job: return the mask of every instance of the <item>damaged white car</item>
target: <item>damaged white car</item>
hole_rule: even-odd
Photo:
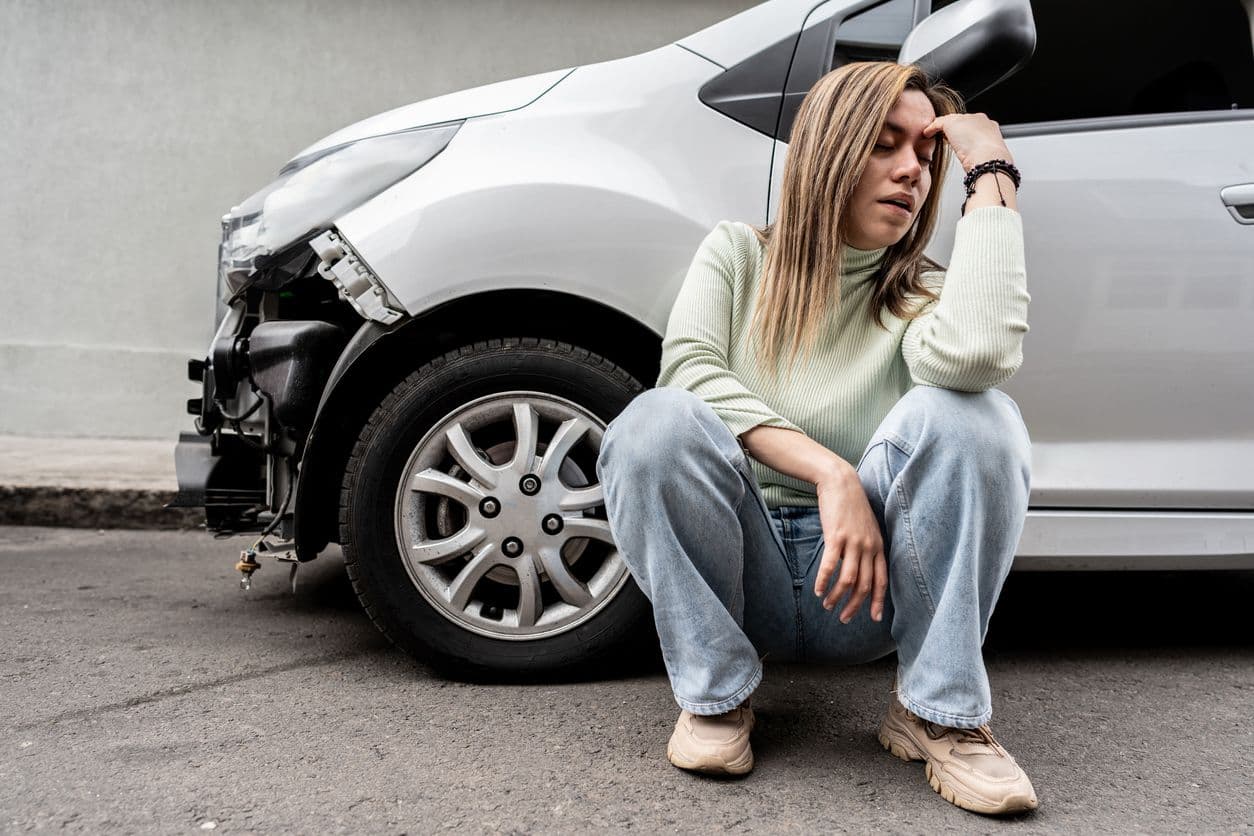
[[[720,220],[770,221],[794,113],[810,85],[835,66],[855,60],[916,60],[966,94],[970,108],[997,118],[1025,178],[1021,196],[1033,306],[1024,367],[1005,388],[1018,401],[1034,439],[1033,501],[1019,553],[1020,568],[1248,567],[1254,564],[1254,72],[1249,2],[1057,2],[1030,9],[1027,0],[771,0],[665,47],[627,58],[512,80],[401,107],[337,132],[296,155],[270,184],[225,215],[219,259],[219,327],[206,355],[189,363],[202,395],[188,403],[197,425],[178,444],[179,505],[205,507],[209,530],[263,533],[239,564],[246,580],[264,555],[311,561],[332,542],[341,544],[355,591],[372,619],[399,647],[442,666],[502,671],[558,668],[607,656],[650,630],[647,605],[615,550],[594,468],[604,426],[656,376],[667,315],[699,240]],[[946,264],[963,191],[952,170],[930,256]]]

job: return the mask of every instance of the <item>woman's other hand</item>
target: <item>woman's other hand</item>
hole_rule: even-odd
[[[882,621],[888,581],[887,565],[880,528],[855,470],[845,461],[842,467],[835,468],[815,483],[824,538],[824,549],[816,578],[815,595],[824,598],[822,606],[830,612],[847,592],[850,597],[839,616],[842,623],[850,622],[870,594],[870,612],[873,620]],[[833,586],[831,582],[839,566],[839,573]]]
[[[923,131],[924,137],[931,137],[940,132],[967,173],[975,166],[992,159],[1002,159],[1013,163],[1013,159],[1001,133],[998,123],[990,119],[983,113],[968,114],[951,114],[935,118]]]

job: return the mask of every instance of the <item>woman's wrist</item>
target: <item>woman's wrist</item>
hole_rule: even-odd
[[[964,173],[968,173],[976,166],[992,160],[1001,160],[1013,164],[1014,160],[1009,150],[1004,144],[998,147],[989,146],[974,153],[966,160],[962,161]]]
[[[1017,211],[1017,191],[1014,182],[1007,173],[999,170],[979,177],[973,184],[974,190],[965,202],[963,214],[984,206],[1003,206]]]
[[[969,156],[968,161],[975,159],[983,160],[967,166],[963,182],[966,198],[963,203],[961,212],[964,216],[968,210],[993,205],[1017,210],[1016,194],[1021,180],[1021,175],[1005,146],[996,147],[986,146],[977,153]]]
[[[814,480],[817,492],[833,489],[842,490],[847,488],[856,481],[860,486],[860,481],[856,469],[848,461],[838,456],[833,455],[820,469]]]

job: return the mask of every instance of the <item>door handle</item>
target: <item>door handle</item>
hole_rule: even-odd
[[[1254,183],[1249,183],[1224,187],[1220,192],[1220,197],[1224,204],[1237,222],[1243,224],[1254,224]]]

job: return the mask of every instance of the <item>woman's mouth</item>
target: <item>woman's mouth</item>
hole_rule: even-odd
[[[911,217],[911,213],[910,210],[899,204],[888,201],[878,201],[885,206],[895,214],[905,218]]]

